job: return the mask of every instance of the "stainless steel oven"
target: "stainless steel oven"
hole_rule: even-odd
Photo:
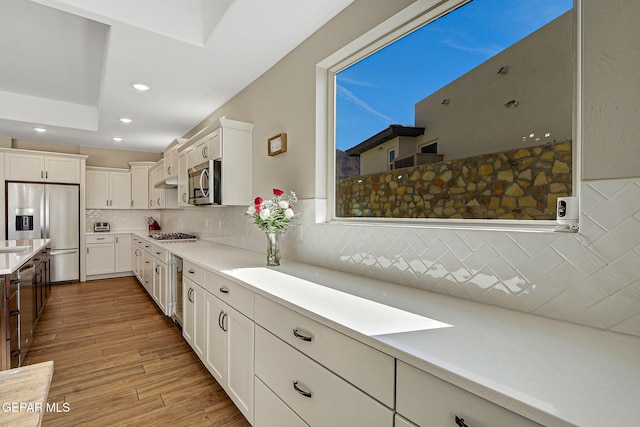
[[[221,203],[221,160],[209,160],[188,170],[188,174],[189,204],[194,205],[212,205]]]

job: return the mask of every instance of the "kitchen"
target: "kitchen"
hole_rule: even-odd
[[[404,349],[396,357],[439,378],[541,424],[554,424],[546,413],[579,425],[616,425],[615,416],[637,417],[636,406],[629,403],[640,394],[637,386],[616,392],[615,385],[624,375],[610,366],[618,364],[631,382],[639,370],[627,350],[615,344],[619,340],[631,349],[638,349],[638,242],[639,228],[637,199],[638,175],[634,159],[638,159],[637,144],[631,144],[638,122],[624,111],[635,111],[637,103],[624,83],[635,81],[630,74],[638,60],[633,51],[607,50],[622,40],[630,44],[638,38],[632,19],[638,14],[637,6],[628,1],[617,2],[618,8],[586,0],[578,3],[583,15],[583,41],[580,108],[582,115],[577,118],[580,164],[575,193],[582,201],[579,235],[503,230],[404,227],[393,225],[374,227],[352,222],[326,221],[327,198],[324,153],[322,121],[316,117],[315,67],[333,53],[405,8],[420,5],[409,1],[391,4],[356,1],[222,106],[205,112],[210,117],[163,142],[154,153],[75,147],[89,168],[80,169],[86,186],[86,171],[96,167],[135,171],[129,162],[157,162],[173,138],[180,137],[195,143],[200,129],[213,130],[223,116],[253,125],[251,155],[243,167],[251,173],[252,190],[243,206],[152,209],[88,209],[81,204],[81,241],[93,232],[94,222],[110,222],[111,234],[147,233],[146,217],[154,217],[164,230],[198,234],[197,244],[228,245],[228,257],[212,248],[209,256],[168,249],[204,270],[206,287],[208,270],[222,271],[224,278],[243,283],[262,298],[269,292],[276,301],[359,342],[384,353],[392,347]],[[557,339],[549,318],[560,320],[562,340],[547,348],[551,354],[559,350],[561,341],[579,350],[564,357],[554,356],[564,364],[548,367],[559,376],[581,366],[600,380],[583,384],[576,400],[555,396],[547,402],[534,401],[552,390],[515,389],[507,393],[505,385],[517,383],[517,366],[505,366],[501,384],[484,364],[481,355],[491,356],[478,335],[470,352],[476,352],[480,366],[444,353],[431,355],[432,361],[422,361],[410,351],[411,344],[371,338],[357,326],[348,327],[300,302],[283,302],[298,297],[270,293],[249,271],[232,273],[241,257],[253,268],[264,267],[265,239],[244,214],[248,203],[256,196],[269,197],[273,188],[296,191],[299,200],[295,207],[302,215],[293,222],[282,243],[283,268],[271,270],[289,277],[303,276],[304,282],[293,285],[313,293],[313,277],[348,274],[352,292],[391,306],[461,328],[467,321],[439,311],[448,305],[487,314],[495,340],[515,341],[521,349],[500,347],[504,358],[523,360],[535,367],[545,366],[543,354],[534,354],[523,331],[529,331],[531,343]],[[490,250],[494,262],[513,267],[536,284],[525,293],[509,294],[508,277],[487,296],[478,282],[442,282],[430,290],[431,277],[407,267],[417,265],[406,249],[420,256],[435,245],[448,253],[440,263],[453,274],[461,268],[474,269],[474,260]],[[8,150],[30,149],[42,152],[70,152],[69,145],[33,141],[35,137],[20,137],[16,132],[1,140]],[[288,150],[280,155],[268,156],[267,139],[286,131]],[[528,313],[525,318],[540,327],[535,334],[519,322],[512,330],[505,326],[516,312]],[[570,394],[571,387],[559,380],[550,384]],[[605,337],[605,345],[580,334],[584,333]],[[318,267],[296,273],[297,262]],[[186,242],[171,244],[167,248],[195,247]],[[472,366],[476,371],[463,376],[459,371]],[[373,278],[370,287],[355,277]],[[608,51],[606,67],[600,61],[603,51]],[[611,354],[600,354],[597,348],[611,348]],[[83,254],[90,243],[80,241]],[[598,414],[609,417],[610,422],[597,419]],[[440,334],[457,327],[436,329]],[[598,421],[586,421],[584,413]],[[446,293],[456,298],[439,298]],[[376,403],[386,398],[375,395]],[[608,289],[603,297],[600,285]],[[540,409],[549,404],[556,409]],[[371,246],[360,248],[361,241]]]

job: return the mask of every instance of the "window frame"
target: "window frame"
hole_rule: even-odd
[[[438,228],[472,230],[518,231],[531,232],[553,232],[557,222],[553,220],[458,219],[351,217],[336,217],[335,105],[336,75],[343,69],[385,47],[385,46],[451,11],[473,0],[418,0],[321,61],[316,66],[316,222],[341,225],[396,226],[401,227]],[[572,196],[580,196],[582,122],[581,98],[582,77],[582,0],[574,0],[574,77],[572,151],[573,155],[572,174]]]

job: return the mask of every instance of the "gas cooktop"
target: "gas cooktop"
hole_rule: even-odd
[[[185,233],[175,232],[170,233],[154,233],[149,236],[155,240],[164,242],[173,241],[195,241],[197,238],[197,236]]]

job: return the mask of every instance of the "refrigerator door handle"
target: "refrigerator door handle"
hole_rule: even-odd
[[[62,250],[54,250],[50,251],[49,255],[52,256],[67,254],[77,253],[78,251],[78,249],[64,249]]]
[[[50,224],[49,215],[50,217],[50,194],[45,187],[43,194],[43,209],[41,209],[41,212],[44,212],[43,219],[43,223],[42,232],[41,238],[49,238],[50,236],[49,230]]]

